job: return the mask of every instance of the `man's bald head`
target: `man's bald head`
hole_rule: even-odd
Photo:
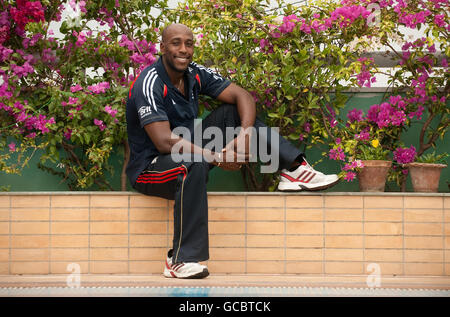
[[[162,39],[162,42],[167,42],[167,41],[173,34],[180,33],[190,34],[193,39],[193,34],[189,27],[183,24],[175,23],[164,28],[161,35]]]

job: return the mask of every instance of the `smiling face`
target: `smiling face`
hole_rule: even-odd
[[[167,70],[179,73],[184,73],[192,59],[194,48],[193,32],[189,28],[181,24],[172,24],[163,31],[162,40],[160,47],[161,52],[164,57],[163,62]]]

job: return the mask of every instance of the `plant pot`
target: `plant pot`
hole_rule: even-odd
[[[392,161],[378,160],[363,160],[364,167],[357,173],[359,184],[359,188],[361,192],[384,192],[388,172],[392,164]]]
[[[410,163],[406,165],[409,170],[411,177],[413,188],[415,192],[438,192],[439,183],[441,172],[443,168],[448,166],[444,164],[418,163]]]

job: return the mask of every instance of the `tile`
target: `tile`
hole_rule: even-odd
[[[316,248],[323,247],[324,243],[324,236],[322,235],[287,235],[286,238],[286,247],[289,248]]]
[[[364,240],[365,248],[372,248],[377,249],[375,248],[388,249],[401,249],[403,246],[403,237],[401,236],[365,236]]]
[[[286,225],[286,233],[289,234],[297,234],[301,235],[306,234],[306,235],[315,234],[323,234],[323,223],[321,222],[287,222]]]
[[[285,226],[284,222],[247,222],[247,234],[284,234],[284,226]]]
[[[110,235],[104,234],[102,235],[91,235],[90,238],[90,247],[94,248],[99,247],[128,247],[128,235],[124,235],[114,234]]]
[[[208,207],[211,208],[211,207],[216,208],[220,207],[224,208],[245,208],[246,204],[246,197],[243,195],[236,196],[232,195],[228,196],[218,195],[208,195]]]
[[[350,205],[351,207],[352,208],[363,208],[363,197],[361,196],[325,196],[325,208],[349,208]]]
[[[89,232],[90,230],[90,234],[128,234],[128,222],[91,222]],[[131,222],[130,224],[130,229],[131,227]]]
[[[51,231],[52,235],[57,234],[88,234],[89,232],[89,226],[93,224],[92,223],[86,222],[51,222]]]
[[[162,274],[162,273],[164,269],[164,265],[163,261],[130,261],[129,264],[129,273],[132,274]]]
[[[405,223],[404,225],[404,229],[405,235],[421,235],[425,236],[432,235],[442,235],[443,233],[443,225],[440,223]]]
[[[346,235],[348,236],[342,235],[326,235],[325,238],[325,247],[328,248],[363,248],[363,245],[364,239],[362,235],[351,235],[353,236]]]
[[[76,262],[81,261],[88,261],[89,259],[89,249],[87,248],[52,248],[50,252],[50,260],[53,261],[72,261]]]
[[[209,234],[244,234],[246,229],[245,228],[245,222],[210,222],[209,225]]]
[[[10,253],[10,257],[11,261],[48,261],[49,259],[49,250],[47,249],[11,249]]]
[[[361,209],[325,209],[325,220],[328,221],[362,221],[363,219],[363,210]]]
[[[209,221],[245,221],[245,208],[235,208],[233,207],[227,208],[209,207],[208,211],[209,215],[208,214]]]
[[[10,208],[0,208],[0,221],[9,221],[10,219]]]
[[[403,262],[403,250],[401,249],[367,249],[367,247],[364,251],[364,260],[370,262]]]
[[[127,274],[128,272],[128,262],[126,261],[93,261],[89,262],[89,273],[94,274]]]
[[[50,244],[50,236],[48,235],[12,235],[11,238],[11,248],[48,248]]]
[[[56,262],[56,261],[50,263],[50,274],[66,274],[68,279],[70,275],[75,274],[78,272],[74,270],[75,267],[74,264],[78,265],[76,267],[79,271],[80,274],[86,274],[88,273],[89,267],[89,262],[85,261],[75,261],[77,262],[69,261],[60,261]],[[80,286],[83,287],[83,276],[81,275],[80,278]]]
[[[0,275],[8,275],[10,274],[9,263],[10,262],[0,262]]]
[[[286,196],[286,208],[322,208],[324,204],[324,197],[322,196],[299,196],[294,195],[290,196]]]
[[[252,208],[248,208],[247,211],[247,221],[284,221],[285,216],[285,212],[284,209],[278,208],[258,208],[256,209]]]
[[[247,264],[247,273],[252,273],[273,274],[280,274],[285,272],[285,262],[283,261],[248,261]]]
[[[246,263],[243,261],[208,261],[208,265],[207,265],[210,272],[214,272],[216,274],[244,274],[245,272]]]
[[[136,261],[140,260],[147,261],[164,261],[167,255],[167,249],[165,248],[130,248],[129,251],[129,260],[132,261]]]
[[[381,263],[377,263],[379,266],[379,273],[381,277],[385,276],[394,277],[398,276],[403,275],[403,264],[401,263],[390,263],[385,262]],[[373,270],[368,270],[368,265],[372,264],[370,263],[365,263],[366,271],[367,274],[369,275],[374,273]],[[383,279],[381,279],[380,283],[380,287],[383,287]]]
[[[92,248],[92,246],[89,250],[89,257],[90,261],[115,261],[124,260],[124,261],[128,260],[128,248]]]
[[[10,206],[10,197],[12,196],[7,195],[5,196],[0,196],[0,208],[9,208]]]
[[[10,265],[10,270],[11,274],[48,274],[49,272],[49,262],[31,261],[33,262],[11,262]]]
[[[0,235],[3,234],[10,234],[10,223],[8,222],[0,222]]]
[[[168,212],[167,208],[159,207],[154,207],[149,208],[130,208],[130,212],[129,216],[130,221],[167,221],[168,219]]]
[[[405,209],[404,216],[404,221],[407,222],[442,222],[443,220],[443,210],[437,209]]]
[[[11,221],[48,221],[50,218],[50,213],[49,208],[12,208],[11,211]]]
[[[11,234],[27,234],[31,235],[48,234],[49,232],[49,222],[11,222]]]
[[[151,208],[155,207],[162,208],[167,208],[168,206],[168,200],[158,197],[147,196],[141,195],[130,195],[129,200],[130,198],[130,208]]]
[[[263,195],[260,195],[256,196],[247,196],[247,208],[257,207],[268,208],[268,207],[283,208],[285,207],[285,197],[283,196],[275,196],[269,195],[265,196]]]
[[[450,209],[450,197],[446,196],[448,197],[444,197],[444,208],[449,209]]]
[[[158,222],[130,222],[129,226],[130,234],[155,234],[159,235],[162,234],[166,234],[168,229],[167,222]],[[122,234],[127,233],[127,229],[128,223],[120,223],[120,227],[114,229],[114,223],[110,223],[109,227],[105,228],[102,233],[107,233],[111,234],[115,233],[118,234]]]
[[[116,208],[112,209],[106,208],[91,208],[90,211],[90,221],[128,221],[128,209],[126,208]]]
[[[402,223],[376,222],[368,222],[364,223],[364,233],[367,235],[398,235],[402,234]]]
[[[114,208],[126,208],[130,207],[128,202],[129,196],[121,195],[113,196],[115,195],[93,195],[91,196],[90,207],[93,208],[99,208],[103,207]]]
[[[244,248],[220,248],[210,247],[210,260],[213,261],[244,261],[246,258],[246,249]]]
[[[10,260],[10,253],[11,253],[9,249],[7,248],[0,248],[0,263],[3,262],[9,262]]]
[[[51,220],[54,221],[89,221],[89,209],[87,208],[75,208],[71,207],[73,208],[51,208]]]
[[[247,247],[246,252],[247,250],[247,261],[253,261],[260,260],[264,261],[277,260],[284,260],[285,258],[285,253],[284,249],[278,248],[251,248]]]
[[[38,208],[50,207],[50,197],[46,195],[32,195],[28,196],[11,196],[11,207],[14,208],[23,208],[27,207]]]
[[[89,202],[90,198],[89,195],[54,195],[52,196],[51,197],[51,207],[54,208],[67,208],[71,207],[82,208],[82,207],[87,208],[89,207]]]
[[[404,238],[405,242],[405,248],[408,249],[443,249],[443,241],[444,241],[442,237],[429,237],[425,236],[417,237],[408,237],[408,236]]]
[[[405,275],[444,275],[444,264],[442,263],[405,263],[404,266]]]
[[[403,221],[403,210],[401,209],[365,209],[364,212],[364,221],[375,221],[384,222],[382,221],[393,222],[397,221],[399,222]]]
[[[130,234],[129,239],[129,246],[132,247],[169,247],[169,242],[172,243],[172,238],[165,234],[157,235],[159,234],[153,234],[149,235],[145,234]]]
[[[261,242],[265,247],[265,243],[268,243],[267,239],[256,238],[258,237],[256,236],[250,236],[246,237],[245,235],[222,235],[217,234],[213,235],[209,235],[209,243],[210,247],[245,247],[246,240],[247,239],[247,244],[250,239],[250,237],[253,237],[252,241],[255,240]]]
[[[322,221],[324,218],[324,213],[323,209],[298,209],[286,208],[286,220],[289,221]]]
[[[286,260],[289,261],[323,261],[323,249],[321,248],[287,248],[286,251]]]
[[[357,235],[361,235],[363,232],[363,224],[360,222],[325,222],[325,234],[329,234],[336,235],[334,234],[352,235],[356,234]]]
[[[323,274],[323,263],[321,262],[313,262],[315,261],[307,262],[302,262],[298,261],[292,262],[290,261],[286,263],[286,273],[291,274]]]
[[[89,236],[86,234],[63,235],[56,235],[52,234],[50,238],[50,246],[53,248],[85,248],[89,247]],[[96,236],[91,236],[91,240],[94,237]]]
[[[327,261],[342,261],[347,262],[347,261],[351,262],[356,261],[363,261],[363,250],[361,249],[336,249],[326,248],[324,254],[324,260]]]
[[[247,247],[259,247],[263,248],[264,247],[270,248],[272,247],[283,248],[285,244],[285,239],[284,235],[247,235]],[[242,240],[245,244],[245,239],[241,239]]]
[[[403,208],[403,197],[401,196],[396,196],[392,197],[380,195],[381,196],[364,196],[364,208],[368,209],[370,208],[377,209],[392,208],[396,208],[400,209]]]
[[[405,262],[443,262],[444,260],[444,254],[443,250],[405,250],[405,256],[404,254],[405,260]]]
[[[364,265],[364,263],[360,262],[325,262],[325,274],[363,274],[365,270]]]
[[[9,248],[10,246],[10,236],[8,235],[0,235],[0,248]]]
[[[405,196],[404,199],[404,206],[406,209],[411,208],[418,208],[422,209],[435,208],[443,208],[443,197],[439,197],[413,196]]]

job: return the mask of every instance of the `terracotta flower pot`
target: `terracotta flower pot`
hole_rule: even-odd
[[[363,160],[364,167],[358,173],[359,188],[361,192],[384,192],[388,172],[392,164],[392,161],[378,160]]]
[[[413,188],[415,192],[438,192],[439,183],[441,172],[443,168],[448,166],[444,164],[418,163],[410,163],[406,165],[409,170],[411,177]]]

